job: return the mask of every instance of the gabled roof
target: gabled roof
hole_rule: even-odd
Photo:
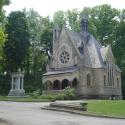
[[[89,41],[87,42],[85,41],[81,33],[78,33],[68,29],[69,28],[65,28],[68,34],[71,39],[71,40],[73,43],[73,44],[75,47],[81,58],[82,60],[83,58],[84,57],[85,63],[86,61],[85,65],[88,66],[88,65],[86,64],[90,64],[89,66],[92,66],[90,67],[95,68],[104,67],[104,65],[100,51],[101,47],[102,48],[101,44],[98,43],[93,36],[89,34]],[[84,54],[81,54],[78,49],[78,44],[79,46],[81,41],[82,42],[83,42],[85,48],[86,46],[86,50]],[[84,56],[85,54],[88,56]]]
[[[81,40],[78,38],[81,38],[77,35],[80,35],[76,32],[74,32],[68,29],[67,27],[63,26],[63,27],[66,31],[72,43],[80,58],[81,60],[82,58],[82,57],[79,52],[78,47],[77,49],[76,43],[77,43]]]
[[[71,30],[66,27],[64,27],[68,34],[72,42],[74,47],[78,53],[80,57],[84,62],[83,62],[85,66],[88,66],[94,68],[106,68],[106,64],[105,63],[109,49],[111,52],[111,47],[109,46],[105,47],[100,44],[102,43],[100,43],[89,33],[88,32],[89,36],[89,37],[88,41],[84,41],[86,40],[82,37],[86,35],[86,34],[83,33],[85,32],[77,33],[79,32],[75,32]],[[83,42],[85,50],[84,54],[81,54],[79,51],[78,46],[79,46],[81,42]],[[116,66],[118,71],[121,71],[119,67],[118,69],[118,66]],[[88,65],[89,64],[91,65]]]
[[[109,54],[111,54],[112,58],[114,58],[111,48],[111,46],[109,45],[106,47],[101,48],[101,52],[103,60],[106,61],[108,57]]]
[[[87,46],[89,54],[91,60],[92,68],[98,68],[103,67],[104,69],[105,66],[103,61],[102,58],[100,51],[101,47],[102,47],[101,44],[98,43],[92,35],[91,35],[89,40],[86,46]]]
[[[83,61],[84,66],[92,68],[106,68],[106,63],[105,63],[107,59],[107,58],[109,55],[113,57],[114,59],[113,55],[110,45],[109,45],[105,47],[101,45],[101,43],[96,40],[87,30],[87,32],[81,31],[83,32],[75,32],[71,30],[64,25],[62,29],[64,29],[69,37],[70,41],[71,41],[73,46],[81,60],[82,61]],[[84,45],[84,53],[82,53],[79,51],[79,47],[80,45]],[[116,70],[120,72],[121,72],[120,68],[117,66],[116,65]]]
[[[122,72],[120,68],[116,65],[116,69],[115,67],[116,71],[121,72]]]
[[[107,54],[108,52],[108,48],[109,50],[108,46],[106,47],[102,47],[100,50],[103,61],[106,61]]]

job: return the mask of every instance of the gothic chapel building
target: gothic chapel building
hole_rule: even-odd
[[[57,25],[54,26],[53,33],[53,51],[48,64],[47,67],[47,71],[48,72],[43,75],[43,83],[44,83],[46,87],[45,88],[44,93],[59,93],[61,92],[68,86],[75,88],[77,95],[84,98],[108,98],[113,95],[119,99],[122,98],[121,89],[121,71],[119,67],[115,64],[115,60],[110,45],[109,45],[105,47],[100,44],[88,31],[88,20],[84,18],[81,22],[81,27],[82,31],[78,33],[71,30],[64,26],[63,26],[61,30]]]

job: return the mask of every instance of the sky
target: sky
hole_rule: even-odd
[[[12,11],[21,10],[24,8],[26,8],[28,11],[31,7],[32,8],[36,11],[42,16],[44,17],[49,15],[51,17],[53,16],[54,12],[61,10],[66,11],[66,10],[70,10],[76,8],[79,10],[83,9],[85,7],[93,7],[97,5],[108,4],[109,4],[114,8],[121,9],[125,8],[125,0],[10,0],[11,2],[12,3],[8,6],[4,7],[5,10],[7,15]]]

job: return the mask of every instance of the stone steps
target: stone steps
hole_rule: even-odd
[[[74,110],[86,111],[87,109],[87,103],[86,102],[82,103],[62,103],[52,102],[54,103],[50,103],[49,107],[52,108],[60,108],[61,110],[61,108],[65,109]]]

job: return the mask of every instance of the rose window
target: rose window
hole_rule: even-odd
[[[69,53],[67,51],[63,51],[62,53],[61,51],[60,58],[61,63],[66,64],[69,60]]]

